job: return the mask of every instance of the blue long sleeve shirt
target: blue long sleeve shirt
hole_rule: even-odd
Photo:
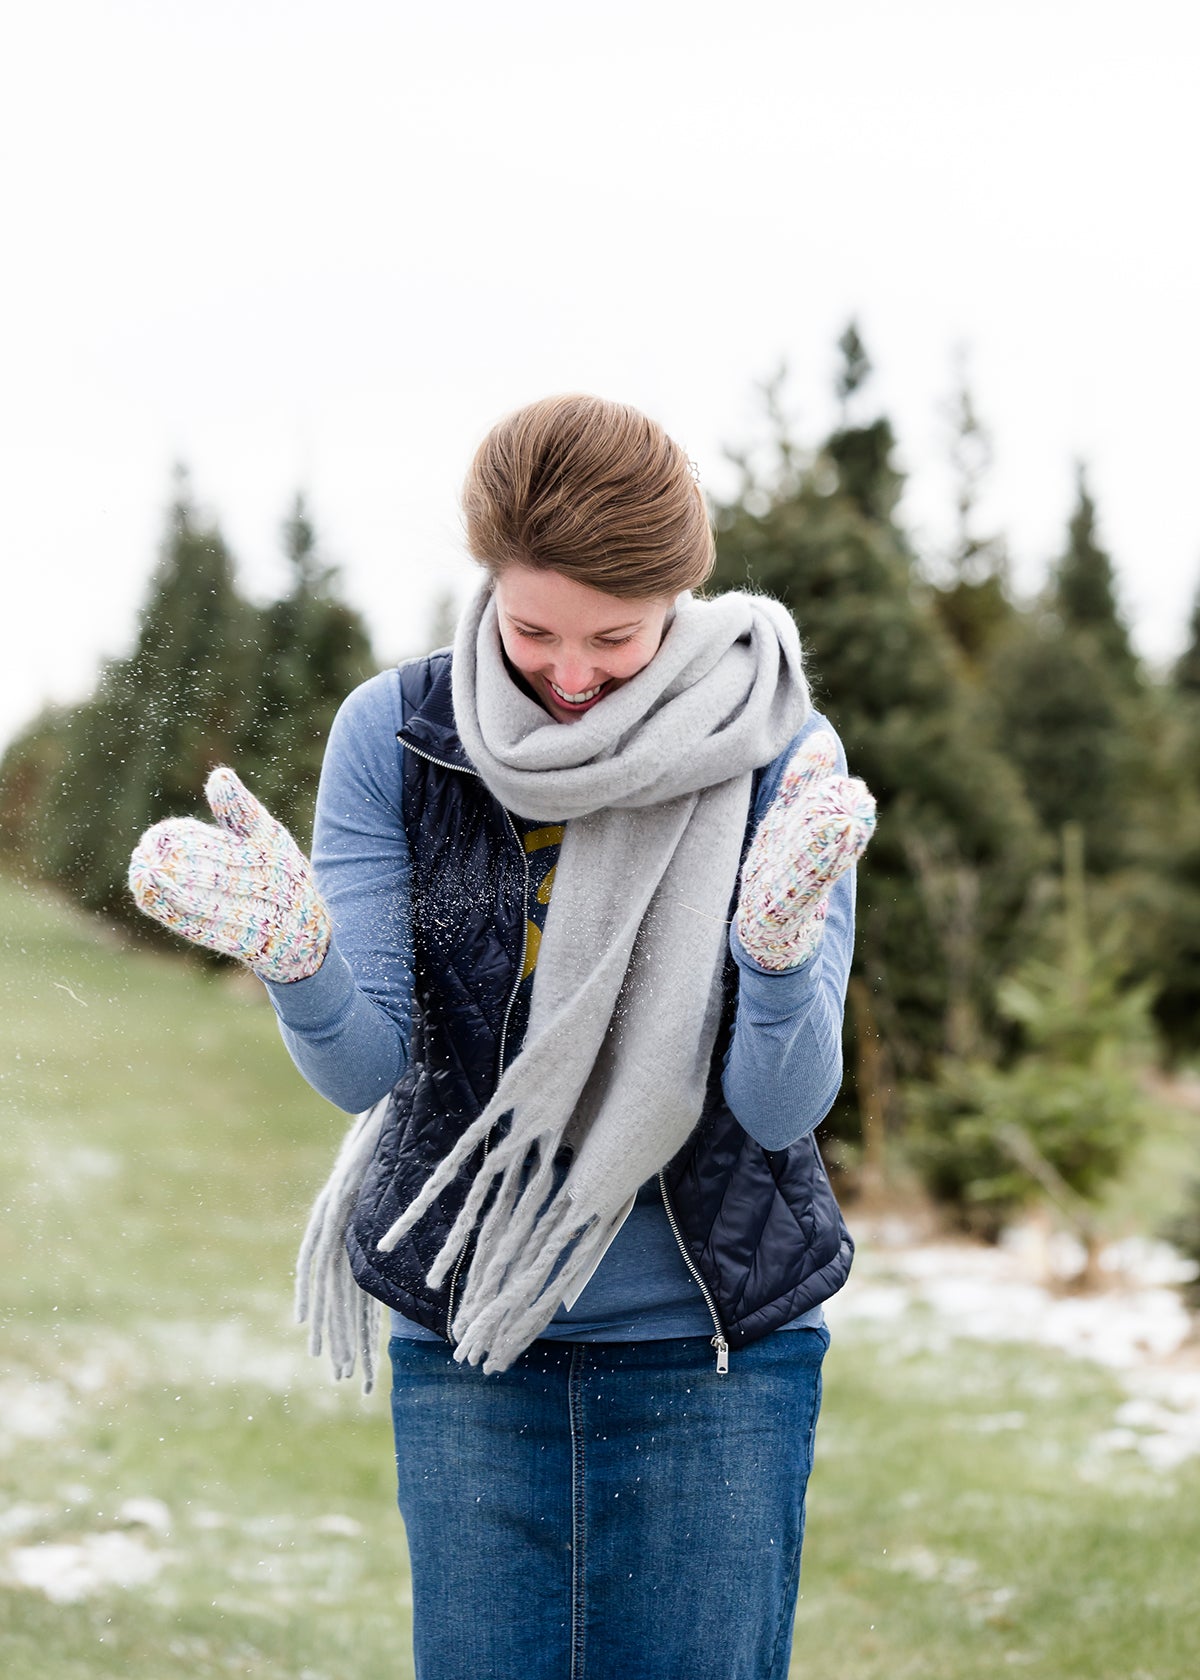
[[[289,1054],[307,1081],[330,1102],[352,1114],[363,1111],[389,1092],[407,1067],[412,1005],[413,961],[409,900],[410,863],[401,809],[403,708],[398,672],[389,669],[360,686],[342,705],[330,733],[318,793],[312,852],[315,879],[332,916],[333,938],[322,967],[307,980],[267,986]],[[725,1098],[742,1127],[766,1149],[783,1149],[813,1129],[829,1110],[842,1080],[841,1025],[853,940],[854,884],[850,873],[832,890],[822,943],[810,961],[783,973],[764,970],[744,951],[733,928],[729,939],[740,976],[736,1020],[722,1076]],[[710,1333],[708,1312],[671,1233],[655,1179],[640,1191],[635,1207],[571,1312],[561,1308],[545,1334],[572,1339],[646,1339]],[[815,714],[760,780],[754,818],[761,819],[775,795],[786,764],[799,741],[826,722]],[[393,1330],[406,1335],[433,1335],[393,1315]],[[819,1308],[793,1322],[796,1327],[822,1322]]]

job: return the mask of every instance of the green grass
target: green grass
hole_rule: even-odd
[[[960,1341],[947,1353],[925,1351],[911,1336],[889,1344],[876,1334],[839,1336],[827,1364],[826,1396],[812,1481],[803,1586],[792,1675],[819,1672],[805,1652],[837,1652],[837,1674],[867,1680],[967,1680],[1013,1672],[1063,1680],[1194,1680],[1200,1648],[1200,1604],[1196,1573],[1200,1547],[1200,1462],[1168,1475],[1151,1470],[1136,1454],[1103,1452],[1096,1441],[1110,1427],[1123,1394],[1097,1367],[1040,1350]]]
[[[335,1389],[290,1322],[290,1269],[309,1200],[328,1169],[342,1122],[293,1072],[268,1009],[228,978],[161,957],[131,953],[52,899],[0,879],[0,1180],[4,1187],[0,1256],[0,1550],[72,1543],[117,1528],[152,1557],[167,1556],[153,1581],[59,1604],[28,1588],[0,1587],[0,1672],[13,1680],[121,1676],[133,1680],[247,1673],[272,1679],[409,1673],[407,1560],[394,1498],[387,1405],[361,1399],[354,1384]],[[161,1499],[171,1515],[165,1536],[117,1522],[124,1500]]]
[[[309,1199],[328,1167],[341,1122],[292,1072],[268,1010],[224,977],[122,948],[56,901],[0,879],[0,1184],[0,1672],[9,1680],[179,1680],[234,1675],[293,1680],[410,1676],[408,1583],[402,1527],[395,1512],[386,1402],[331,1383],[290,1323],[290,1268]],[[836,1674],[844,1680],[982,1680],[1012,1672],[1060,1680],[1193,1680],[1200,1648],[1200,1461],[1167,1473],[1096,1446],[1124,1396],[1104,1371],[1045,1350],[947,1341],[911,1314],[903,1334],[847,1325],[828,1360],[792,1675]],[[16,1562],[113,1532],[161,1567],[146,1582],[61,1604],[16,1579]],[[151,1498],[168,1508],[169,1532],[129,1523],[124,1501]],[[1148,1139],[1149,1161],[1175,1160],[1187,1145],[1183,1135]],[[1151,1202],[1154,1173],[1139,1166],[1131,1206]]]

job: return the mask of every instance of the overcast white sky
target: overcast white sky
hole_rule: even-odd
[[[1200,379],[1200,22],[1192,0],[807,0],[404,3],[386,0],[41,0],[6,8],[0,34],[0,535],[7,606],[0,673],[0,741],[48,698],[86,693],[102,655],[126,650],[154,558],[174,459],[189,464],[198,498],[217,515],[256,596],[283,583],[276,531],[297,485],[307,488],[322,538],[387,659],[419,643],[438,589],[463,585],[456,493],[474,443],[500,413],[552,390],[587,389],[639,403],[684,442],[716,492],[732,483],[721,451],[760,429],[756,385],[786,358],[802,433],[815,438],[832,417],[833,344],[851,312],[859,316],[911,478],[905,516],[929,544],[949,528],[945,419],[955,346],[967,344],[978,409],[993,431],[997,463],[985,512],[1008,536],[1022,585],[1033,586],[1062,539],[1076,455],[1086,457],[1139,646],[1160,661],[1177,650],[1200,571],[1197,409]]]

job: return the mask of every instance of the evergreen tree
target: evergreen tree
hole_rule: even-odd
[[[216,526],[200,518],[180,470],[165,536],[131,656],[105,664],[93,698],[72,710],[50,710],[13,743],[0,766],[0,851],[7,863],[67,887],[87,907],[122,919],[146,938],[162,937],[133,908],[125,888],[129,854],[142,830],[166,816],[204,813],[202,793],[208,774],[218,763],[232,764],[274,813],[306,842],[325,739],[338,703],[375,668],[362,620],[335,595],[336,571],[322,561],[302,498],[298,498],[283,532],[293,580],[288,596],[258,611],[237,590],[231,556]]]
[[[1055,837],[1066,823],[1077,824],[1083,833],[1089,869],[1109,873],[1131,861],[1142,842],[1141,829],[1159,794],[1161,747],[1153,708],[1117,607],[1112,563],[1098,541],[1094,503],[1082,467],[1078,468],[1078,500],[1071,517],[1065,551],[1055,564],[1045,598],[1030,611],[1014,617],[992,650],[986,678],[999,742],[1021,772],[1026,792],[1045,829]]]
[[[1170,674],[1170,681],[1146,695],[1155,777],[1139,798],[1135,845],[1126,890],[1133,912],[1131,922],[1140,974],[1156,980],[1155,1016],[1171,1060],[1178,1061],[1194,1056],[1200,1047],[1200,593],[1192,609],[1189,643]]]
[[[1200,587],[1194,597],[1190,616],[1187,645],[1174,666],[1172,673],[1173,686],[1180,695],[1192,702],[1200,702]]]
[[[1085,835],[1089,868],[1109,870],[1121,859],[1126,834],[1127,792],[1122,773],[1127,751],[1121,693],[1111,668],[1094,640],[1065,630],[1056,618],[1037,610],[1015,620],[989,660],[987,689],[995,721],[995,738],[1020,772],[1025,791],[1045,831],[1053,837],[1069,822],[1078,824]]]
[[[828,488],[855,505],[867,519],[890,521],[902,490],[903,477],[893,466],[895,439],[890,422],[884,417],[852,425],[849,412],[874,371],[856,322],[851,319],[837,344],[841,359],[835,382],[840,410],[840,423],[826,440],[816,462],[818,477],[825,478]],[[774,407],[770,415],[775,424],[781,464],[790,464],[792,448],[778,400],[783,377],[782,371],[773,390]]]
[[[1086,1240],[1094,1238],[1088,1201],[1123,1168],[1139,1130],[1138,1101],[1130,1061],[1145,1058],[1152,1044],[1149,1013],[1151,987],[1131,984],[1126,932],[1107,910],[1098,916],[1089,903],[1080,831],[1070,824],[1064,831],[1064,861],[1059,912],[1043,920],[1037,944],[997,986],[997,1008],[1016,1030],[1015,1053],[997,1066],[995,1059],[946,1058],[932,1081],[909,1088],[916,1123],[909,1149],[935,1195],[956,1205],[963,1222],[991,1237],[1015,1208],[1041,1194],[1049,1197]]]
[[[299,493],[281,534],[292,577],[289,593],[259,613],[249,715],[235,745],[233,762],[267,807],[306,845],[310,834],[317,783],[327,735],[337,708],[353,687],[377,670],[367,632],[360,616],[337,597],[337,569],[323,560],[303,495]]]
[[[49,705],[11,740],[0,762],[0,856],[8,872],[37,879],[42,870],[40,839],[41,815],[50,791],[61,777],[65,748],[65,733],[69,710]]]
[[[1089,490],[1085,468],[1081,462],[1076,467],[1076,504],[1069,522],[1068,544],[1053,570],[1052,603],[1066,629],[1081,632],[1092,640],[1102,656],[1110,662],[1115,675],[1127,686],[1132,686],[1137,677],[1137,662],[1117,602],[1114,570],[1111,559],[1098,540],[1095,502]]]
[[[208,771],[229,759],[247,718],[254,616],[235,588],[231,556],[217,528],[199,519],[180,471],[165,538],[132,656],[104,668],[96,698],[68,716],[62,773],[47,800],[42,820],[46,868],[51,878],[70,886],[88,907],[140,923],[128,903],[125,882],[130,848],[145,827],[166,816],[195,812]]]
[[[960,363],[959,380],[950,409],[952,429],[950,456],[955,486],[956,538],[932,598],[940,620],[963,654],[968,672],[978,676],[980,660],[1012,622],[1013,608],[1009,591],[1008,562],[1004,543],[996,534],[980,535],[977,526],[978,499],[992,464],[992,438],[978,416],[964,368]]]
[[[841,407],[841,423],[843,427],[847,424],[849,403],[862,386],[869,380],[873,367],[860,334],[857,322],[852,319],[847,325],[838,341],[841,363],[836,379],[836,391]]]
[[[877,419],[854,429],[843,425],[807,465],[793,443],[781,449],[775,478],[746,485],[736,501],[718,510],[718,585],[761,587],[790,607],[799,625],[817,701],[843,737],[852,771],[863,776],[880,802],[879,828],[860,874],[859,996],[870,999],[872,1048],[902,1073],[927,1067],[948,1041],[982,1030],[976,1016],[989,1005],[988,971],[993,971],[1040,853],[1032,819],[1012,770],[988,742],[949,642],[916,582],[909,545],[892,517],[901,479],[892,459],[889,423]],[[949,931],[939,906],[964,871],[972,878],[971,911]],[[854,1120],[844,1112],[838,1124],[852,1134]],[[846,1065],[853,1073],[859,1063],[851,1044]]]

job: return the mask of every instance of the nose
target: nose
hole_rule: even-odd
[[[596,685],[598,681],[594,666],[579,656],[556,659],[551,675],[553,682],[566,694],[579,694]]]

